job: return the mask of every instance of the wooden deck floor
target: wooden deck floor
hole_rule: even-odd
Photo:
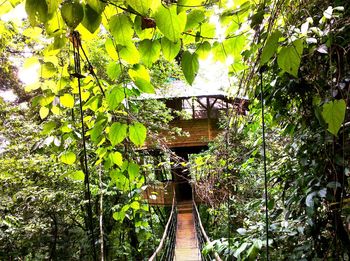
[[[178,213],[177,220],[178,220],[176,236],[176,241],[175,254],[174,261],[200,261],[201,259],[200,252],[198,246],[193,216],[192,207],[192,202],[190,201],[178,202]]]

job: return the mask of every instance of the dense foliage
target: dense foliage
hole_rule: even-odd
[[[266,257],[266,248],[263,152],[262,147],[262,125],[260,95],[260,84],[262,84],[265,110],[267,175],[269,220],[270,258],[274,260],[347,260],[349,256],[349,191],[348,187],[349,165],[349,134],[347,109],[349,98],[349,46],[348,3],[340,3],[343,7],[332,8],[319,1],[311,1],[300,5],[298,9],[290,12],[288,18],[282,26],[273,25],[265,46],[258,55],[260,64],[265,65],[256,76],[248,74],[248,85],[255,81],[252,91],[248,92],[252,102],[247,117],[235,117],[226,122],[226,135],[214,143],[208,155],[203,155],[196,159],[198,169],[210,168],[209,175],[205,174],[198,177],[200,186],[203,180],[207,185],[209,180],[216,180],[211,190],[220,192],[224,189],[231,191],[230,199],[219,207],[216,205],[206,211],[212,215],[207,226],[212,229],[212,237],[224,239],[215,242],[214,247],[224,255],[249,260]],[[233,178],[234,190],[229,188]],[[216,202],[214,198],[208,198],[208,202]],[[289,73],[282,74],[281,69]],[[280,6],[280,11],[285,10]]]
[[[18,28],[13,24],[0,21],[1,73],[6,81],[0,88],[14,88],[20,97],[25,97],[18,85],[10,59],[14,54],[13,38],[19,50],[30,49],[31,53],[24,63],[25,68],[40,68],[40,79],[24,88],[32,97],[29,111],[1,103],[2,131],[7,142],[5,151],[1,151],[1,210],[0,214],[1,238],[0,256],[6,259],[55,260],[76,259],[139,260],[150,255],[156,245],[164,223],[161,210],[154,214],[141,195],[145,188],[147,159],[140,149],[146,142],[158,142],[157,133],[166,128],[172,117],[161,102],[144,102],[142,96],[169,82],[169,78],[184,79],[190,84],[194,83],[199,67],[199,60],[209,57],[226,64],[229,70],[232,95],[244,94],[249,97],[250,107],[246,117],[232,112],[223,120],[224,132],[205,154],[192,158],[192,171],[199,193],[207,196],[208,208],[201,211],[208,216],[206,225],[215,243],[206,249],[214,248],[226,259],[262,259],[266,257],[265,202],[269,212],[270,259],[275,260],[316,260],[349,258],[349,127],[348,120],[349,88],[349,2],[340,0],[327,2],[319,0],[300,1],[266,0],[262,1],[194,0],[165,1],[155,0],[95,0],[73,1],[49,0],[11,0],[2,2],[0,14],[7,13],[20,4],[24,4],[28,19]],[[268,202],[264,201],[264,157],[267,161]],[[262,105],[258,100],[263,97],[266,139],[261,138]],[[266,141],[266,156],[260,149]]]

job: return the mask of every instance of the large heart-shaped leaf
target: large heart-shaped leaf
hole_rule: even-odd
[[[187,81],[191,86],[192,84],[198,71],[199,67],[198,55],[195,53],[191,54],[188,50],[183,53],[181,65],[182,66],[182,70]]]
[[[69,108],[73,108],[74,106],[74,99],[72,95],[67,93],[65,94],[64,95],[60,97],[60,101],[61,105],[63,105],[65,107]]]
[[[301,56],[303,52],[303,42],[300,38],[292,43],[292,45],[284,47],[281,49],[278,55],[277,61],[280,68],[284,71],[296,77],[297,77],[301,59]]]
[[[171,61],[176,57],[180,50],[181,46],[181,42],[179,41],[178,41],[175,43],[171,41],[164,37],[163,37],[161,41],[161,47],[163,55],[163,56],[166,60]]]
[[[75,2],[67,1],[62,4],[61,9],[61,14],[64,21],[67,25],[69,27],[73,29],[75,29],[82,21],[84,17],[84,10],[82,5],[78,2],[74,1]]]
[[[273,32],[268,38],[265,45],[261,55],[260,64],[262,65],[268,62],[270,59],[275,53],[277,49],[278,45],[278,41],[281,36],[281,32],[277,30],[278,31]]]
[[[142,62],[148,67],[151,67],[154,62],[157,61],[160,55],[160,52],[161,46],[158,40],[153,41],[148,39],[144,39],[146,40],[141,41],[139,45],[139,49],[141,57]]]
[[[125,46],[120,46],[119,44],[118,48],[121,59],[130,64],[135,64],[139,62],[140,60],[140,54],[138,50],[133,43],[131,43]]]
[[[120,167],[122,166],[123,162],[123,157],[121,153],[119,152],[112,152],[109,154],[109,158],[112,162]]]
[[[86,3],[99,14],[101,14],[105,8],[106,4],[106,3],[103,2],[105,1],[97,0],[86,0]]]
[[[120,60],[119,59],[119,56],[113,43],[112,39],[108,38],[105,43],[105,48],[107,52],[110,57],[111,58],[116,61]]]
[[[146,127],[142,124],[138,122],[137,122],[132,125],[129,126],[129,137],[132,142],[136,145],[138,146],[142,146],[144,144],[146,137],[147,131]]]
[[[122,87],[118,86],[114,86],[108,93],[106,99],[107,99],[107,103],[110,110],[113,110],[123,101],[124,97],[124,90]]]
[[[143,79],[149,82],[150,82],[150,76],[149,72],[143,65],[137,64],[138,65],[134,65],[133,68],[128,70],[128,73],[131,78],[131,79],[135,81],[137,79]]]
[[[137,87],[143,92],[148,93],[153,93],[155,92],[154,87],[149,81],[139,78],[137,78],[134,82]]]
[[[171,5],[173,6],[166,8],[168,7],[160,6],[158,9],[155,15],[156,23],[158,28],[164,35],[166,37],[171,41],[176,43],[179,39],[181,34],[184,30],[186,25],[187,17],[186,12],[182,12],[179,14],[177,14],[177,9],[176,5]]]
[[[44,0],[26,0],[25,7],[26,12],[28,16],[30,24],[33,26],[41,22],[43,23],[47,21],[48,17],[48,6],[46,1]]]
[[[127,4],[129,5],[136,11],[143,16],[147,16],[150,12],[152,10],[154,10],[159,6],[160,2],[159,0],[126,0]]]
[[[118,14],[113,16],[110,20],[109,24],[109,28],[117,44],[120,44],[125,46],[131,44],[132,36],[133,38],[134,31],[132,27],[132,23],[128,15],[124,14]]]
[[[69,151],[67,151],[62,154],[60,158],[61,162],[66,163],[64,164],[72,165],[76,160],[76,156],[73,152]]]
[[[127,134],[127,126],[128,125],[116,122],[111,125],[108,135],[108,138],[113,146],[114,146],[120,143],[126,138]]]
[[[185,31],[187,31],[195,28],[199,26],[201,22],[205,19],[205,15],[204,11],[195,9],[189,13],[187,17],[187,22],[185,27]]]
[[[82,24],[89,32],[94,33],[99,27],[102,20],[102,16],[91,7],[89,6],[91,5],[85,5],[84,8],[84,18],[82,22]]]
[[[324,104],[322,109],[322,114],[323,118],[328,125],[328,129],[327,130],[331,133],[336,136],[344,120],[346,111],[346,105],[345,101],[343,99],[339,100],[330,101]]]

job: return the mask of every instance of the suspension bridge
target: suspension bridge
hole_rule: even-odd
[[[153,185],[149,185],[144,193],[144,197],[150,205],[167,206],[171,206],[171,211],[165,227],[163,235],[157,248],[153,254],[149,259],[151,261],[155,260],[196,261],[200,260],[207,261],[212,260],[221,261],[219,254],[212,250],[204,255],[203,248],[211,242],[203,226],[197,205],[202,200],[199,200],[195,191],[195,186],[190,184],[191,177],[190,172],[185,166],[187,164],[171,164],[172,158],[166,159],[171,167],[166,171],[160,171],[154,168],[156,180],[163,180],[163,182]],[[159,99],[163,99],[167,107],[173,111],[181,111],[187,114],[187,118],[182,118],[174,115],[174,120],[170,123],[172,127],[180,128],[190,135],[180,136],[175,136],[165,133],[163,135],[166,141],[166,146],[184,163],[189,162],[189,155],[198,153],[208,148],[208,143],[216,137],[221,131],[218,127],[218,120],[220,115],[225,115],[231,111],[235,111],[239,114],[245,114],[248,104],[247,100],[235,98],[235,99],[228,98],[225,94],[219,92],[208,94],[204,94],[194,88],[187,89],[183,86],[175,86],[178,93],[169,98],[169,91],[165,97],[160,96],[154,98]],[[148,140],[145,149],[152,157],[153,165],[157,166],[161,161],[157,159],[161,154],[160,150],[154,149],[154,144]],[[187,93],[189,89],[192,93]],[[169,173],[164,175],[164,172]]]
[[[213,251],[213,252],[206,255],[203,255],[202,251],[204,246],[211,243],[203,227],[197,206],[194,200],[176,202],[175,192],[173,195],[171,212],[164,230],[164,232],[158,247],[151,257],[150,256],[149,261],[158,260],[190,261],[198,261],[202,260],[205,261],[214,260],[221,261],[221,259],[217,253]]]

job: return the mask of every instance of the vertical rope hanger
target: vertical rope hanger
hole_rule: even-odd
[[[82,134],[83,152],[84,161],[83,165],[83,169],[85,174],[84,185],[85,183],[85,195],[88,200],[88,215],[90,230],[90,237],[93,253],[93,257],[95,261],[97,261],[97,253],[95,244],[95,240],[93,224],[93,217],[91,199],[90,185],[88,165],[87,157],[86,144],[85,136],[84,115],[82,107],[82,99],[81,84],[80,79],[84,77],[81,73],[80,59],[80,55],[79,50],[81,46],[81,41],[79,32],[75,31],[71,34],[71,40],[73,45],[74,63],[74,74],[71,75],[77,79],[79,93],[79,97],[80,115]]]
[[[228,117],[229,113],[228,110],[229,110],[228,106],[228,102],[226,100],[226,115],[227,121],[225,137],[225,152],[226,150],[225,157],[225,162],[226,160],[225,169],[226,175],[228,175],[229,169],[228,170],[229,151],[228,153],[229,145],[229,136],[230,122],[231,116],[230,118]],[[231,230],[231,210],[230,193],[231,191],[229,190],[227,199],[228,215],[228,239],[228,248],[230,252],[231,242],[230,244]]]
[[[267,178],[266,149],[265,131],[264,104],[263,83],[263,73],[265,69],[266,68],[262,67],[259,72],[260,74],[260,91],[261,93],[260,98],[261,102],[262,118],[262,129],[263,149],[263,155],[264,175],[264,179],[265,209],[265,215],[266,235],[266,260],[270,260],[269,255],[269,241],[268,243],[269,237],[269,224],[268,203],[268,194],[267,182],[268,182]]]

